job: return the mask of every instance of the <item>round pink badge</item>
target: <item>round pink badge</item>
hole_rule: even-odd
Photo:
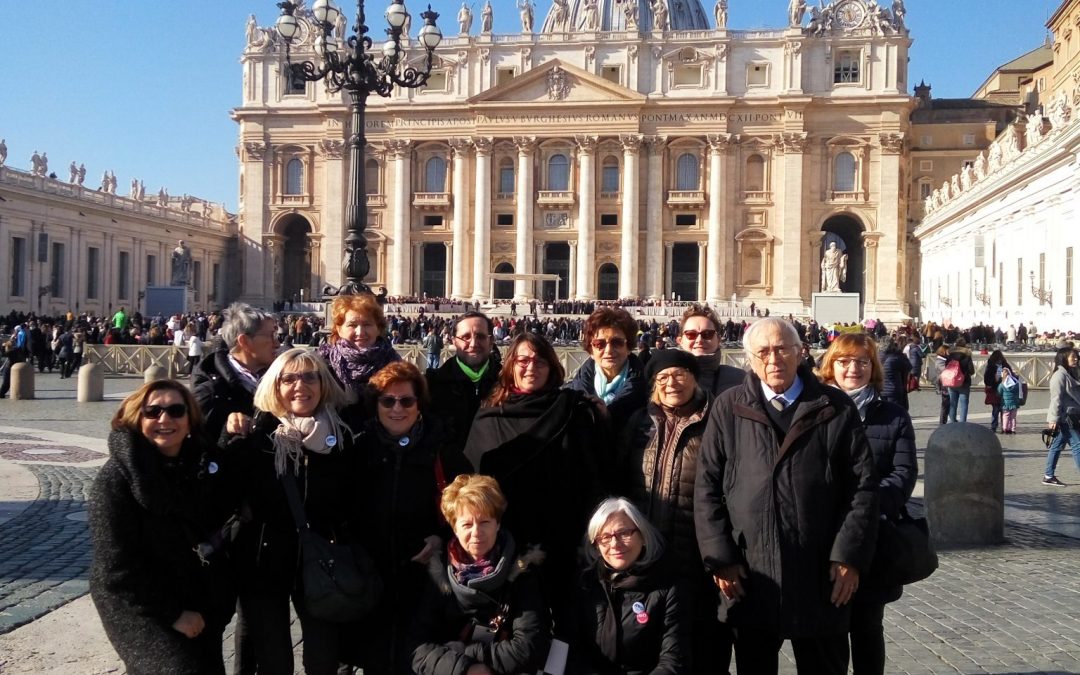
[[[636,614],[636,619],[639,624],[646,624],[649,619],[649,615],[645,612],[640,612]]]

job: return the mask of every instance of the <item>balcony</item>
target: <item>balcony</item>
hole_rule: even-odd
[[[366,194],[366,203],[369,208],[376,207],[386,207],[386,199],[385,195],[379,194]]]
[[[667,205],[674,207],[701,207],[706,204],[705,193],[701,190],[672,190],[668,192]]]
[[[499,192],[495,194],[494,201],[504,203],[515,203],[515,192]]]
[[[620,200],[621,192],[619,191],[601,191],[599,194],[599,201],[604,202],[617,202]]]
[[[861,191],[828,191],[828,201],[835,202],[849,203],[866,201],[867,197],[865,193]]]
[[[450,193],[446,192],[414,192],[413,206],[422,210],[426,210],[439,211],[447,209],[451,206],[451,198]]]
[[[278,204],[280,205],[296,207],[297,206],[306,206],[311,204],[311,198],[307,195],[288,195],[284,194],[279,196]]]
[[[541,208],[565,208],[573,205],[575,200],[573,191],[538,191],[537,205]]]
[[[771,203],[772,199],[771,191],[767,190],[748,190],[743,192],[743,201],[750,203]]]

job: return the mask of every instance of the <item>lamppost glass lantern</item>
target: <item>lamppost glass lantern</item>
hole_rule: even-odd
[[[340,10],[329,0],[316,0],[312,8],[312,12],[317,21],[321,23],[325,26],[331,27],[335,25],[340,14]]]
[[[429,4],[428,9],[421,15],[425,22],[419,33],[418,38],[420,42],[429,52],[437,48],[442,39],[442,35],[435,23],[436,14],[432,12]]]
[[[293,5],[287,2],[283,2],[278,5],[283,10],[276,22],[276,28],[279,34],[288,42],[295,38],[299,31],[299,25],[293,13],[294,9]]]
[[[385,13],[385,18],[393,30],[400,30],[403,26],[406,20],[407,11],[402,0],[393,0],[392,4],[388,8]]]

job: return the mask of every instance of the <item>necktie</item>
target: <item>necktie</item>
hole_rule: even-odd
[[[770,403],[774,409],[781,413],[787,406],[787,405],[783,398],[777,397],[771,400]]]

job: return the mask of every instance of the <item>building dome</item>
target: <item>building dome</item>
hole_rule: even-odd
[[[542,33],[561,33],[578,32],[586,28],[586,23],[589,19],[586,9],[594,1],[597,9],[598,30],[617,32],[631,30],[650,31],[654,24],[652,2],[648,0],[552,0],[552,5],[549,9],[542,28]],[[695,30],[708,30],[712,28],[700,0],[660,0],[666,6],[668,30],[678,31]],[[628,26],[629,17],[633,16],[633,11],[626,8],[631,3],[637,4],[637,27]],[[566,5],[566,10],[561,9],[560,4]],[[565,20],[561,16],[565,11]]]

